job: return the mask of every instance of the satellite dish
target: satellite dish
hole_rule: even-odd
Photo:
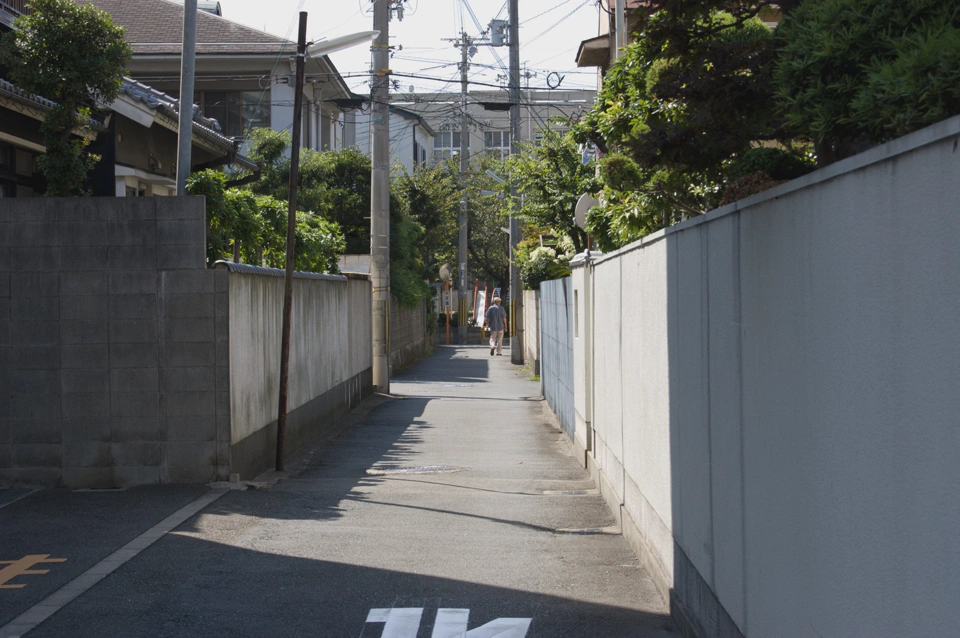
[[[581,195],[576,205],[575,212],[575,222],[578,227],[586,231],[586,217],[587,213],[592,207],[599,206],[600,202],[590,194],[586,193]]]
[[[443,281],[449,281],[451,278],[450,264],[446,263],[440,267],[439,274],[439,278]]]

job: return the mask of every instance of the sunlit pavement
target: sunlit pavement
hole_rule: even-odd
[[[537,384],[506,355],[490,357],[488,347],[443,347],[392,380],[391,397],[379,397],[358,408],[354,425],[333,439],[319,443],[290,464],[297,472],[265,489],[227,492],[170,532],[163,531],[30,631],[29,636],[313,636],[387,638],[503,637],[622,637],[674,635],[667,607],[614,526],[615,521],[586,474],[573,459],[566,438],[544,412]],[[161,486],[98,494],[49,490],[32,494],[0,509],[0,561],[44,554],[66,561],[36,566],[47,574],[21,575],[11,581],[24,587],[0,590],[0,628],[52,598],[62,587],[210,489],[200,486]]]

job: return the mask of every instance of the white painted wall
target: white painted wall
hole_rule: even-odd
[[[366,281],[331,276],[325,279],[295,279],[291,322],[290,371],[288,393],[288,411],[292,411],[372,366],[370,284]],[[277,419],[283,288],[283,277],[230,272],[229,283],[230,388],[231,410],[231,444],[235,444]]]
[[[401,116],[392,112],[389,119],[390,125],[390,166],[402,165],[410,175],[414,172],[414,141],[427,149],[427,160],[430,161],[433,150],[433,137],[428,134],[425,129],[413,120]],[[370,113],[358,113],[355,117],[355,143],[360,152],[366,155],[370,156],[372,128],[370,124],[371,118]]]
[[[581,309],[580,339],[574,338],[577,434],[589,419],[589,367],[593,365],[595,445],[587,456],[613,490],[669,580],[687,559],[746,636],[960,636],[960,464],[960,287],[956,276],[960,257],[960,153],[960,118],[955,118],[645,239],[573,272],[574,288],[596,291],[593,311]],[[701,615],[709,601],[683,599],[683,591],[674,591],[684,605]],[[584,347],[582,328],[593,318],[594,351]]]

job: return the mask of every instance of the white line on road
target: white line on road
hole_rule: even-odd
[[[416,638],[419,629],[423,608],[394,608],[391,609],[382,634],[382,638]]]
[[[224,494],[226,490],[214,490],[202,496],[180,509],[121,548],[99,562],[82,574],[7,624],[0,628],[0,638],[19,638],[46,620],[67,604],[87,591],[111,573]]]
[[[440,608],[438,610],[431,638],[458,638],[464,635],[467,630],[470,611],[467,609],[460,609]]]
[[[439,608],[431,638],[525,638],[533,618],[499,618],[467,632],[470,609],[459,609]],[[416,638],[423,612],[423,608],[375,608],[368,612],[366,623],[386,623],[381,638]]]

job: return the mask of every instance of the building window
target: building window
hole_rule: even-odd
[[[434,158],[438,160],[458,156],[460,151],[461,137],[459,131],[437,132],[434,137]],[[467,146],[469,150],[470,139],[469,134],[467,137]]]
[[[256,91],[249,92],[231,91],[203,91],[196,96],[204,117],[216,119],[220,125],[222,134],[229,137],[244,137],[253,127],[270,127],[271,113],[270,105],[271,91],[262,92]]]
[[[488,131],[484,133],[484,150],[502,160],[510,154],[510,131]]]

